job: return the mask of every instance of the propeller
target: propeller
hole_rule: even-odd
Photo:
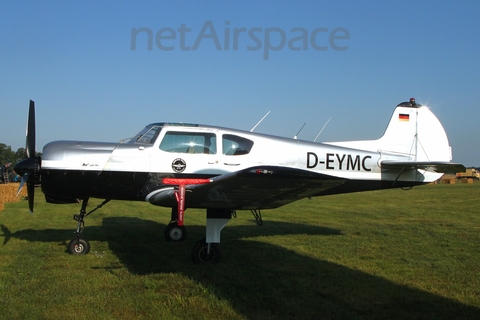
[[[34,101],[30,100],[26,132],[26,139],[25,158],[19,162],[14,166],[14,170],[18,175],[22,177],[17,196],[25,184],[27,184],[27,192],[30,212],[33,213],[34,201],[34,188],[36,184],[40,183],[40,172],[41,156],[35,156],[35,144],[36,139],[35,130],[36,132],[35,123],[35,105]]]

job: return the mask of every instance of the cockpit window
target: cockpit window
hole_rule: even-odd
[[[153,126],[148,130],[135,141],[138,143],[140,143],[153,144],[160,133],[161,127],[157,126]]]
[[[254,142],[248,139],[241,137],[233,135],[227,134],[222,135],[223,149],[223,154],[228,155],[243,155],[248,154],[253,146]]]
[[[167,152],[178,153],[203,154],[216,154],[217,149],[216,142],[216,135],[212,133],[196,132],[184,132],[168,131],[165,135],[160,145],[160,149]]]
[[[132,138],[126,139],[121,141],[121,143],[131,143],[150,144],[154,144],[154,143],[158,136],[162,128],[162,126],[158,126],[154,125],[156,126],[148,126],[146,127],[136,135]]]

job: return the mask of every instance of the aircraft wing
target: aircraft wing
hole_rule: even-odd
[[[446,162],[425,162],[427,161],[419,162],[395,161],[386,160],[381,162],[381,169],[400,169],[407,170],[411,169],[432,170],[438,173],[451,173],[464,172],[466,169],[464,165],[456,163]]]
[[[213,208],[233,208],[239,210],[276,208],[300,199],[316,195],[345,183],[347,179],[320,174],[305,170],[273,166],[258,166],[214,177],[210,183],[186,186],[186,206],[193,208],[197,207],[202,208],[208,207]],[[153,204],[163,206],[171,206],[175,204],[174,188],[170,187],[159,190],[148,196],[147,200]]]

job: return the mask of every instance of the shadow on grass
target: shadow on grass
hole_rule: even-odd
[[[305,319],[350,318],[440,319],[453,318],[480,319],[480,310],[434,294],[394,283],[382,278],[330,262],[312,258],[264,241],[257,241],[254,237],[298,234],[332,236],[342,234],[337,230],[294,223],[270,222],[264,227],[253,226],[227,226],[222,235],[223,260],[218,265],[193,265],[190,260],[190,250],[195,242],[205,234],[204,226],[188,226],[189,235],[185,243],[166,243],[163,236],[164,225],[153,221],[134,218],[111,217],[103,219],[102,226],[87,227],[84,233],[86,239],[100,241],[107,241],[109,248],[132,274],[143,275],[158,273],[181,273],[214,293],[219,299],[228,301],[235,310],[247,319],[274,319],[297,318]],[[30,241],[69,242],[68,236],[74,230],[22,230],[11,234],[6,226],[1,227],[6,244],[10,238],[18,238]]]

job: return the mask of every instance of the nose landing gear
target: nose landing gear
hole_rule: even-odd
[[[90,246],[89,242],[85,239],[81,238],[81,235],[85,227],[84,218],[103,206],[110,201],[110,199],[106,199],[99,205],[88,213],[86,212],[86,208],[88,205],[88,198],[82,200],[82,203],[80,213],[74,215],[73,219],[78,222],[76,231],[74,232],[75,236],[69,243],[67,247],[67,251],[71,254],[76,255],[83,255],[87,254],[90,250]]]

